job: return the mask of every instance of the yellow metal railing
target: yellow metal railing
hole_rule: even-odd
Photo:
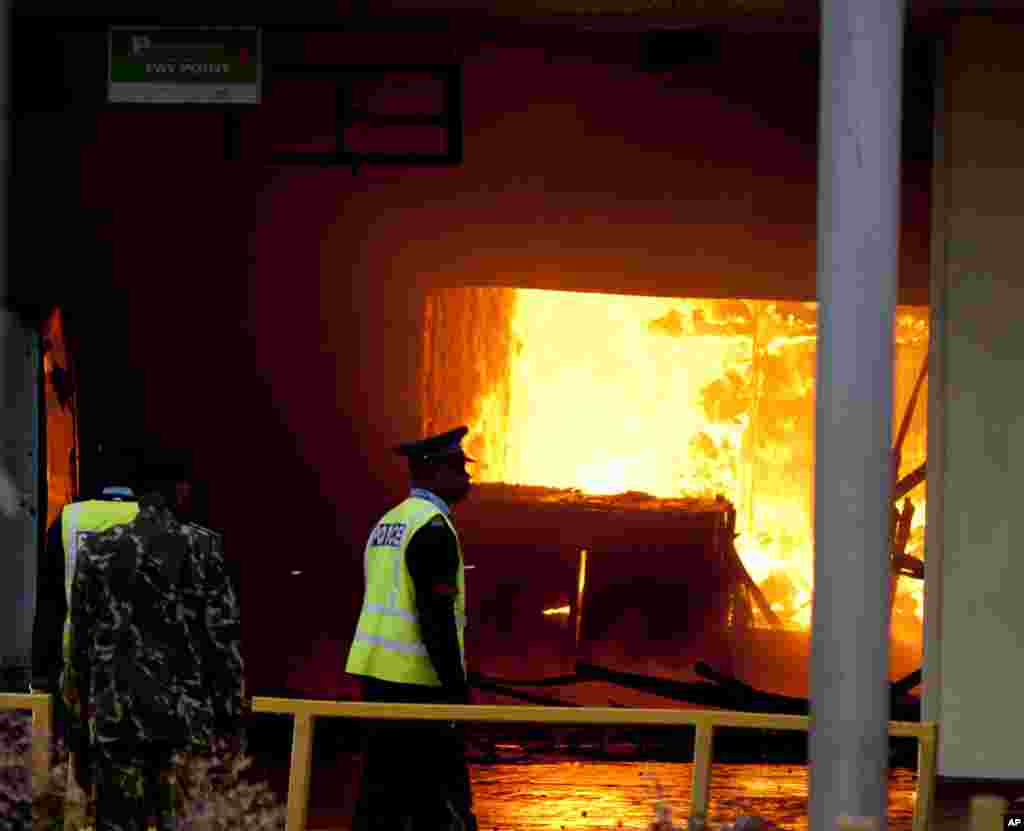
[[[289,773],[286,831],[306,831],[312,753],[314,720],[319,717],[395,720],[453,721],[489,723],[525,723],[559,725],[576,725],[696,727],[691,799],[691,816],[706,816],[709,802],[713,733],[719,727],[780,730],[809,731],[809,717],[712,710],[638,709],[587,707],[576,708],[525,706],[391,704],[254,697],[253,712],[289,715],[295,719]],[[913,831],[927,831],[935,793],[937,725],[933,722],[889,722],[889,734],[894,737],[915,737],[918,741],[918,772]],[[0,710],[31,710],[33,729],[32,762],[34,788],[45,787],[50,769],[49,739],[52,733],[52,703],[49,695],[0,693]]]
[[[692,781],[691,816],[706,816],[709,802],[713,735],[715,728],[726,727],[779,730],[809,731],[809,717],[712,710],[638,709],[586,707],[396,704],[340,702],[254,697],[253,712],[291,715],[294,721],[287,801],[287,831],[306,831],[314,723],[317,717],[336,717],[368,719],[481,722],[492,723],[577,724],[614,726],[635,725],[676,727],[695,726],[696,734]],[[935,789],[937,725],[933,722],[889,722],[889,735],[895,737],[913,737],[918,739],[918,779],[912,831],[927,831]]]
[[[0,693],[0,712],[15,710],[30,710],[32,714],[32,761],[33,789],[44,788],[50,774],[50,739],[52,735],[53,707],[50,696],[46,694],[26,694]]]

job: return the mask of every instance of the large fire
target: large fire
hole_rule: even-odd
[[[510,354],[506,378],[478,403],[470,444],[480,460],[478,480],[569,488],[605,495],[637,490],[661,497],[723,494],[738,508],[738,549],[749,572],[789,628],[809,628],[813,564],[814,405],[816,314],[814,303],[730,300],[690,300],[527,290],[517,290],[512,298]],[[927,350],[927,309],[900,307],[897,317],[894,425],[900,424]],[[905,577],[899,580],[893,611],[893,636],[916,644],[921,640],[922,583]],[[926,391],[921,391],[904,445],[900,473],[904,475],[925,461]],[[924,489],[921,485],[909,495],[916,507],[908,555],[923,556]]]

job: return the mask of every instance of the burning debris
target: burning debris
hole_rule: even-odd
[[[560,488],[524,485],[514,485],[498,482],[488,482],[478,485],[474,502],[500,503],[505,506],[518,506],[523,508],[547,510],[564,507],[608,514],[651,512],[669,515],[676,514],[716,514],[728,511],[728,504],[721,498],[698,496],[680,496],[672,498],[660,498],[649,493],[637,491],[628,491],[616,494],[594,494],[579,488]]]

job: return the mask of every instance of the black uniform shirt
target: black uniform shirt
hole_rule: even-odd
[[[459,565],[458,543],[455,536],[445,520],[439,516],[414,534],[407,547],[406,563],[414,584],[418,617],[424,642],[447,697],[464,698],[466,694],[466,676],[463,668],[457,633],[455,602],[458,593],[457,580]]]

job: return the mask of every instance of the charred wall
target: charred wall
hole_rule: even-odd
[[[476,477],[489,479],[491,472],[503,470],[507,434],[510,396],[509,359],[514,347],[510,321],[514,308],[514,289],[466,287],[431,291],[425,299],[421,367],[421,413],[423,435],[435,434],[461,424],[473,426],[484,420],[494,430],[486,432],[474,431],[467,446],[470,455],[477,460]]]

